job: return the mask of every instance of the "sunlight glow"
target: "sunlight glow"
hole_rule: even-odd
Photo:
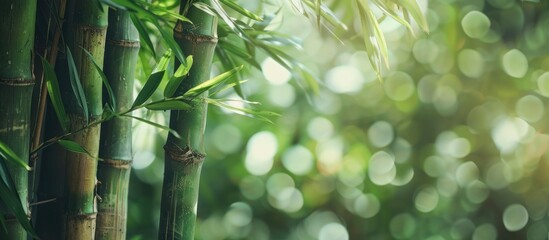
[[[263,175],[269,172],[273,165],[273,158],[277,151],[278,147],[277,139],[272,133],[267,131],[263,131],[255,134],[250,139],[247,146],[247,152],[245,160],[245,166],[248,171],[249,172],[254,175]]]
[[[281,85],[286,83],[290,80],[291,76],[291,73],[279,63],[277,62],[273,59],[269,57],[268,57],[261,64],[264,77],[265,77],[270,84],[275,85]]]
[[[355,66],[351,65],[342,65],[333,68],[326,73],[326,84],[329,89],[337,93],[355,93],[360,91],[365,81],[363,75]]]

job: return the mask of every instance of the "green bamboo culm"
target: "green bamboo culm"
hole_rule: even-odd
[[[170,128],[175,130],[182,138],[169,134],[165,147],[165,169],[162,193],[160,222],[158,239],[194,239],[200,173],[205,154],[203,145],[206,114],[206,104],[202,101],[196,101],[191,110],[185,111],[171,111]],[[178,22],[174,30],[174,37],[186,56],[192,55],[194,60],[193,66],[187,77],[178,88],[176,95],[180,95],[209,78],[212,60],[217,41],[217,18],[195,7],[192,3],[197,1],[182,1],[180,13],[188,18],[193,23],[183,22]],[[200,1],[210,5],[210,0]]]
[[[1,0],[0,5],[0,34],[3,36],[0,41],[0,140],[12,149],[16,155],[28,163],[29,156],[30,126],[30,116],[32,92],[34,83],[33,68],[33,56],[36,0]],[[14,181],[17,192],[24,210],[29,214],[28,201],[28,171],[20,166],[13,165],[8,162],[8,169]],[[8,234],[7,239],[27,239],[27,233],[11,212],[4,216]]]
[[[132,157],[132,123],[131,118],[119,117],[102,124],[100,150],[99,156],[101,160],[98,165],[98,193],[99,197],[96,235],[96,239],[113,240],[126,240],[127,204],[129,181]],[[131,108],[133,101],[133,86],[139,49],[139,34],[132,22],[129,13],[125,11],[111,9],[109,15],[109,25],[105,53],[104,70],[114,94],[116,104],[115,111],[121,112]]]
[[[72,9],[69,13],[65,36],[68,46],[72,53],[77,72],[81,83],[86,101],[85,105],[70,91],[63,91],[70,122],[70,132],[79,129],[100,118],[102,114],[102,78],[84,49],[88,51],[99,65],[103,65],[106,33],[108,21],[108,8],[99,1],[75,0],[71,5]],[[64,238],[72,240],[77,239],[94,239],[96,223],[96,196],[95,191],[96,185],[97,159],[99,147],[100,125],[93,125],[69,137],[69,139],[79,144],[87,150],[89,154],[66,152],[65,189],[65,211]],[[72,84],[66,78],[62,78],[59,83],[65,89]],[[69,54],[68,59],[69,67],[71,63]],[[87,111],[83,108],[87,107]]]

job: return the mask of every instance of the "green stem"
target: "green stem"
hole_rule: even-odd
[[[0,4],[0,32],[3,36],[0,40],[0,104],[0,141],[5,143],[20,157],[27,162],[29,157],[30,125],[30,116],[32,92],[34,82],[32,57],[33,53],[36,4],[36,0],[2,0]],[[9,164],[8,169],[14,179],[16,189],[24,210],[28,213],[28,171],[21,167]],[[14,219],[12,214],[2,216],[7,219],[8,239],[26,239],[27,235],[20,223]]]
[[[117,117],[107,122],[102,125],[101,140],[99,156],[101,160],[98,166],[98,194],[101,199],[98,203],[98,210],[96,239],[126,239],[127,200],[132,156],[132,118]],[[115,96],[116,102],[116,112],[122,112],[127,109],[131,109],[133,100],[133,85],[139,48],[139,35],[131,20],[129,13],[121,10],[109,12],[109,29],[107,35],[107,43],[104,68]]]
[[[70,130],[80,129],[86,126],[88,121],[93,121],[100,118],[102,114],[102,80],[93,63],[82,49],[88,50],[98,64],[103,65],[106,31],[108,20],[108,8],[98,1],[80,0],[75,0],[73,8],[69,15],[66,38],[69,46],[74,55],[74,59],[87,102],[88,116],[83,115],[81,107],[74,103],[78,102],[70,91],[65,91],[64,99],[67,103],[67,111],[70,117]],[[93,239],[95,234],[96,220],[96,200],[95,195],[97,163],[97,159],[83,153],[66,152],[65,187],[65,212],[64,235],[65,239]],[[70,136],[69,139],[76,142],[86,149],[93,156],[98,156],[99,147],[100,124],[89,126],[83,130]],[[65,79],[60,79],[61,83],[67,88],[71,84]]]
[[[171,111],[170,128],[174,129],[182,138],[177,138],[173,134],[169,134],[165,148],[165,169],[162,193],[159,239],[194,239],[199,183],[201,167],[205,156],[203,144],[206,115],[206,101],[193,101],[193,109],[186,111]],[[174,30],[174,37],[186,55],[193,55],[194,62],[188,76],[179,87],[175,95],[180,95],[209,78],[212,59],[217,41],[217,18],[194,7],[193,1],[182,1],[181,12],[194,23],[178,22]],[[200,1],[209,4],[210,0]]]

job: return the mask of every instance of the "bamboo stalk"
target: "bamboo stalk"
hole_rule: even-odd
[[[66,35],[67,42],[74,55],[74,60],[87,101],[88,115],[84,115],[82,107],[77,104],[78,102],[70,91],[64,91],[64,98],[67,103],[67,110],[70,120],[70,131],[80,129],[88,123],[100,118],[102,114],[102,81],[92,62],[82,49],[88,50],[98,64],[103,64],[106,30],[108,19],[108,10],[106,6],[97,1],[76,0],[67,22]],[[100,130],[100,124],[89,127],[82,131],[70,136],[69,139],[78,143],[89,152],[92,156],[84,154],[71,152],[66,152],[65,189],[65,208],[64,239],[94,239],[96,222],[96,200],[95,195],[97,164],[97,159],[93,157],[98,155]],[[66,88],[70,83],[65,79],[60,79],[60,84]]]
[[[98,166],[98,194],[101,199],[98,203],[98,209],[96,239],[126,239],[127,202],[132,156],[132,123],[131,118],[115,118],[103,124],[101,132],[101,139],[99,156],[101,160]],[[104,70],[112,88],[116,101],[115,112],[121,112],[131,108],[133,101],[133,85],[139,49],[139,34],[132,22],[128,12],[121,10],[111,10],[109,14],[109,28],[107,34],[107,43],[105,54]]]
[[[174,129],[181,136],[180,140],[170,133],[165,146],[165,169],[162,193],[159,239],[194,239],[194,233],[199,185],[200,173],[205,154],[203,145],[206,114],[206,103],[197,103],[190,111],[171,111],[170,128]],[[186,55],[193,55],[194,62],[188,76],[179,87],[176,94],[181,94],[209,78],[213,55],[217,42],[217,18],[193,6],[193,1],[182,1],[181,13],[194,23],[178,22],[174,30],[174,37]],[[209,4],[210,0],[200,1]]]
[[[30,116],[32,92],[34,83],[33,68],[33,55],[36,0],[2,0],[0,4],[0,32],[3,36],[0,40],[0,104],[0,140],[6,144],[20,157],[27,162],[29,157],[30,125]],[[22,167],[9,164],[8,168],[12,177],[14,178],[15,186],[24,210],[28,213],[28,171]],[[27,239],[26,232],[12,214],[5,216],[8,233],[8,239]]]

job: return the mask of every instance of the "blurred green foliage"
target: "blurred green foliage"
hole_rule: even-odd
[[[340,17],[350,26],[349,31],[341,34],[341,42],[324,31],[320,31],[286,6],[280,19],[275,19],[270,26],[302,40],[303,50],[287,50],[318,76],[321,87],[318,94],[305,93],[301,82],[267,55],[261,63],[263,70],[250,70],[245,76],[249,81],[241,85],[247,100],[262,102],[261,108],[282,114],[270,124],[210,106],[206,138],[207,158],[203,168],[198,209],[197,239],[451,239],[547,239],[549,230],[548,204],[549,160],[548,110],[549,84],[549,12],[545,1],[485,0],[431,0],[419,1],[427,17],[430,33],[424,34],[415,26],[416,38],[411,37],[404,26],[387,17],[381,24],[387,41],[390,68],[382,70],[383,81],[378,81],[360,37],[360,20],[346,15]],[[130,239],[152,239],[156,236],[163,168],[162,146],[166,137],[157,135],[154,128],[136,123],[134,138],[135,160],[131,183],[128,223]],[[335,8],[336,14],[346,12],[337,7],[349,7],[336,1],[325,1]],[[161,123],[168,119],[164,113],[149,113],[154,120]],[[224,91],[218,97],[240,99],[236,93]],[[239,2],[251,10],[261,7],[255,2]],[[246,104],[235,100],[235,106]]]

